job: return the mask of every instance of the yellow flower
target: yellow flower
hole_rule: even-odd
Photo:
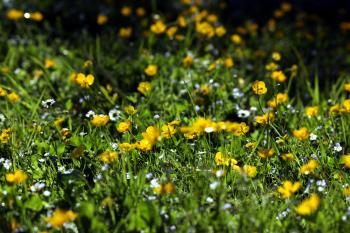
[[[307,175],[314,171],[318,166],[318,162],[316,160],[312,159],[309,162],[301,166],[300,171],[301,174]]]
[[[91,121],[92,124],[97,127],[105,126],[109,121],[109,116],[105,115],[95,115]]]
[[[136,144],[136,148],[142,151],[148,151],[152,150],[153,145],[150,141],[146,139],[143,139],[139,141]]]
[[[169,194],[174,192],[175,190],[175,185],[173,183],[169,182],[167,183],[165,183],[160,185],[156,187],[155,187],[153,191],[158,194]]]
[[[20,96],[15,92],[11,92],[11,93],[7,95],[7,97],[11,102],[16,103],[19,101],[20,101]]]
[[[343,195],[348,196],[350,196],[350,187],[347,187],[343,188]]]
[[[224,64],[226,68],[230,68],[234,67],[234,60],[230,57],[229,57],[224,60]]]
[[[119,148],[123,151],[130,151],[134,149],[135,149],[135,145],[134,144],[126,143],[121,143],[120,145],[119,143]]]
[[[341,159],[344,163],[345,167],[350,168],[350,155],[343,155],[341,158]]]
[[[318,208],[320,203],[320,199],[318,195],[314,193],[315,194],[310,194],[312,195],[308,198],[302,201],[296,208],[296,212],[300,215],[307,216],[305,215],[310,215],[315,212]]]
[[[161,132],[162,130],[161,135],[166,138],[171,138],[176,132],[177,131],[173,125],[168,124],[163,126],[162,125]]]
[[[44,17],[42,13],[37,11],[36,12],[30,13],[30,19],[34,21],[38,22],[42,21]]]
[[[310,134],[307,128],[305,127],[303,127],[299,129],[293,131],[293,136],[300,140],[305,140],[309,138],[309,134]]]
[[[348,92],[350,92],[350,83],[345,83],[344,86],[344,90]]]
[[[286,153],[282,154],[282,159],[286,161],[290,161],[294,160],[295,156],[291,153]]]
[[[7,91],[1,87],[0,88],[0,97],[5,96],[7,95]]]
[[[291,76],[292,78],[296,76],[298,72],[298,66],[295,64],[291,66],[293,67],[290,68],[291,74]]]
[[[215,29],[215,34],[219,37],[221,37],[225,35],[226,34],[226,30],[225,27],[221,26],[217,27]]]
[[[125,107],[124,110],[127,114],[132,115],[136,114],[137,112],[137,110],[131,105],[129,105]]]
[[[342,103],[342,107],[341,111],[344,112],[350,113],[348,112],[350,112],[350,99],[348,99],[344,100],[344,102]]]
[[[177,22],[179,26],[183,28],[187,26],[187,23],[186,18],[180,15],[177,19]]]
[[[11,9],[7,11],[6,15],[8,19],[13,20],[17,20],[23,18],[24,14],[23,11],[15,9]]]
[[[120,11],[120,12],[123,16],[127,16],[131,15],[132,11],[132,8],[128,6],[123,6]]]
[[[89,88],[94,82],[94,76],[90,74],[86,76],[84,75],[86,74],[81,73],[77,74],[77,75],[75,79],[78,84],[83,88]]]
[[[147,127],[146,131],[142,133],[143,139],[144,139],[148,140],[151,144],[155,144],[155,143],[158,139],[160,136],[160,132],[158,128],[154,126],[150,126],[148,127]]]
[[[257,153],[259,157],[264,158],[264,159],[267,158],[272,157],[275,153],[274,149],[272,148],[270,149],[259,149]]]
[[[331,114],[335,114],[340,112],[340,105],[338,104],[331,106],[329,110],[330,115]]]
[[[281,71],[273,71],[271,75],[271,78],[277,82],[281,83],[286,81],[287,79],[287,78],[283,72]]]
[[[28,178],[27,174],[21,170],[17,170],[13,173],[10,173],[6,174],[6,181],[11,184],[15,183],[16,184],[20,184],[25,182]]]
[[[171,39],[173,39],[174,36],[178,30],[179,29],[175,26],[171,26],[173,27],[168,28],[167,33],[166,31],[167,36]]]
[[[97,24],[99,25],[103,25],[107,23],[108,21],[108,17],[106,15],[100,14],[97,16]]]
[[[133,31],[132,27],[123,27],[119,29],[119,33],[118,33],[120,37],[124,38],[128,38],[132,35],[132,31]]]
[[[244,165],[242,170],[243,174],[244,174],[249,177],[251,178],[255,177],[257,173],[257,169],[256,166],[248,165]]]
[[[146,13],[145,9],[143,7],[140,7],[136,8],[136,15],[140,17],[144,16]]]
[[[193,62],[193,57],[189,55],[187,55],[183,60],[183,64],[185,67],[189,67],[192,66]]]
[[[266,71],[267,70],[270,71],[274,71],[278,69],[278,65],[276,63],[272,62],[270,63],[265,66]]]
[[[53,227],[57,229],[62,227],[65,223],[70,222],[75,220],[77,216],[77,214],[71,210],[68,210],[56,209],[51,217],[50,217],[46,220],[48,224],[52,225]]]
[[[275,61],[280,61],[281,59],[281,54],[278,52],[273,52],[272,55],[272,59]]]
[[[121,133],[124,133],[130,130],[132,125],[131,121],[127,121],[119,123],[118,128],[117,126],[117,131]]]
[[[306,107],[305,110],[305,114],[309,117],[313,117],[317,115],[318,115],[319,111],[319,107],[317,106],[308,106],[310,107]]]
[[[157,65],[149,64],[151,65],[149,65],[145,68],[144,73],[148,76],[153,76],[157,74],[158,69]]]
[[[157,34],[161,34],[165,32],[167,27],[166,26],[163,22],[164,21],[159,20],[157,21],[153,24],[152,24],[150,28],[153,33]]]
[[[275,98],[272,98],[274,99],[268,101],[267,103],[269,107],[274,108],[275,108],[281,104],[287,101],[288,101],[288,94],[286,93],[278,93]]]
[[[249,142],[245,144],[244,147],[247,148],[255,148],[257,144],[257,142]]]
[[[265,113],[266,114],[260,116],[256,116],[256,122],[259,124],[268,124],[270,122],[274,121],[275,117],[273,112],[269,112]]]
[[[231,37],[231,41],[235,44],[237,44],[237,45],[242,43],[242,38],[237,34],[233,34]]]
[[[261,95],[266,93],[267,92],[267,88],[266,87],[265,82],[257,80],[252,84],[252,89],[255,94]]]
[[[53,123],[56,128],[61,128],[61,126],[65,120],[65,118],[63,117],[58,117],[58,119],[57,117]]]
[[[44,64],[45,68],[49,69],[55,66],[55,61],[52,59],[46,58],[44,62]]]
[[[12,132],[11,128],[9,128],[2,130],[2,131],[0,135],[0,142],[3,144],[7,143],[9,140]]]
[[[108,164],[114,162],[118,157],[118,156],[117,152],[111,151],[105,151],[103,152],[99,155],[99,156],[102,162],[103,160],[103,162]]]
[[[150,82],[140,82],[137,88],[137,90],[141,93],[145,95],[151,91],[152,87]]]
[[[206,22],[199,22],[201,23],[196,23],[196,32],[197,32],[201,35],[206,36],[204,37],[210,38],[214,36],[215,34],[214,28],[213,27],[210,23]]]
[[[287,180],[283,182],[282,186],[278,187],[277,192],[279,192],[283,198],[287,199],[288,198],[289,198],[296,192],[300,189],[301,185],[301,183],[299,182],[292,183],[292,182]]]

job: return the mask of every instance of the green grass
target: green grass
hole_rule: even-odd
[[[256,33],[241,35],[244,43],[237,45],[230,42],[230,35],[237,31],[230,27],[224,37],[203,38],[192,23],[181,32],[185,37],[183,41],[172,40],[163,35],[140,36],[131,40],[120,38],[107,32],[99,36],[84,34],[78,40],[53,38],[28,22],[11,22],[6,20],[0,28],[15,27],[15,33],[1,34],[0,86],[9,93],[16,92],[21,99],[15,103],[6,96],[0,97],[0,112],[5,119],[0,126],[1,131],[10,127],[11,133],[9,139],[0,144],[0,232],[239,232],[347,232],[350,227],[349,198],[342,193],[349,181],[349,170],[340,157],[349,153],[349,110],[335,114],[330,113],[331,106],[342,103],[350,96],[343,86],[349,82],[346,44],[337,28],[331,34],[326,26],[317,21],[319,31],[313,32],[314,40],[306,41],[308,29],[315,23],[311,20],[305,28],[295,29],[295,24],[280,20],[275,31],[269,31],[263,24]],[[181,127],[192,125],[200,116],[215,122],[245,122],[249,127],[249,132],[238,136],[228,130],[208,133],[203,130],[215,124],[207,125],[192,139],[185,136]],[[126,151],[119,147],[123,143],[135,143],[146,137],[142,134],[150,126],[161,127],[176,119],[180,122],[171,138],[159,137],[152,144],[152,150],[135,149]],[[287,92],[290,98],[273,110],[276,120],[264,125],[258,124],[254,118],[269,111],[267,102],[277,94]],[[279,84],[271,79],[265,65],[272,61],[271,54],[277,51],[282,55],[282,60],[276,62],[287,77],[287,81]],[[61,227],[54,228],[47,223],[56,209],[71,210],[77,215]],[[297,206],[313,193],[317,193],[321,203],[310,215],[302,216],[296,210]],[[286,180],[301,182],[301,188],[288,199],[283,199],[276,189]],[[94,126],[86,115],[90,111],[107,116],[113,109],[120,115],[101,127]],[[95,81],[89,88],[83,88],[69,78],[73,72],[95,75]],[[215,154],[220,151],[228,158],[235,159],[240,170],[215,163]],[[316,140],[300,140],[293,136],[293,131],[306,126],[310,132],[318,136]],[[258,96],[251,90],[254,80],[264,80],[268,90],[266,94]],[[28,177],[23,183],[9,182],[8,174],[21,169]],[[318,167],[308,175],[301,174],[300,167],[312,159],[318,160]],[[109,164],[104,163],[100,156],[105,150],[118,152],[118,158]],[[141,81],[151,82],[152,90],[145,95],[136,90]],[[264,159],[258,156],[258,150],[272,147],[276,153],[271,157]],[[132,126],[128,133],[117,132],[118,123],[131,120]],[[150,78],[143,71],[150,63],[158,66],[158,73]],[[304,110],[308,106],[319,106],[319,113],[313,117],[307,117]],[[250,177],[242,171],[244,165],[256,166],[257,176]],[[187,53],[195,58],[192,67],[185,67],[182,62]],[[236,64],[231,68],[225,67],[222,61],[231,56]],[[156,193],[155,188],[167,184],[175,189]],[[136,114],[125,113],[125,107],[131,105],[138,109]],[[295,158],[291,161],[284,161],[281,156],[291,152]],[[325,56],[310,56],[311,46]],[[51,68],[45,67],[45,59],[51,59],[55,62]],[[299,68],[294,78],[290,69],[295,63]],[[240,117],[239,109],[250,111],[248,117]],[[54,99],[52,106],[45,107],[43,101]],[[244,147],[248,142],[257,142],[253,148]],[[208,67],[217,61],[218,66],[209,72]],[[61,125],[53,124],[59,117],[64,119]],[[92,61],[92,66],[83,67],[86,60]],[[342,146],[338,152],[334,148],[338,142]],[[344,58],[340,64],[334,57]],[[317,39],[326,32],[326,39]],[[337,48],[330,51],[330,44]],[[203,87],[210,87],[206,93]],[[176,22],[166,22],[172,26]],[[285,34],[282,38],[277,33]]]

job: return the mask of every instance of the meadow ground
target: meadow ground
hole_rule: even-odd
[[[19,8],[10,8],[1,3],[0,43],[0,232],[261,232],[350,232],[350,146],[350,82],[349,67],[350,63],[349,22],[339,22],[329,25],[316,16],[299,11],[288,3],[282,3],[265,24],[247,21],[235,26],[226,22],[214,8],[182,0],[173,13],[156,15],[139,5],[123,5],[117,13],[124,19],[123,26],[113,24],[108,14],[96,14],[97,36],[84,30],[71,36],[55,36],[45,14],[38,11],[28,12]],[[226,7],[220,3],[218,9]]]

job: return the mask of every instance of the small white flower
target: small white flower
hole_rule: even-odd
[[[214,199],[210,197],[207,197],[206,200],[207,203],[213,203],[214,201]]]
[[[51,192],[47,190],[46,189],[43,193],[43,195],[47,197],[51,195]]]
[[[225,203],[222,207],[223,210],[226,210],[232,208],[232,205],[229,203]]]
[[[246,118],[250,116],[250,111],[248,110],[244,110],[242,109],[238,111],[238,117],[242,118]]]
[[[219,178],[223,176],[225,172],[222,170],[217,170],[219,171],[215,171],[217,172],[215,173],[217,178]]]
[[[88,118],[94,117],[96,114],[94,111],[90,110],[89,112],[88,110],[88,114],[87,112],[85,116]]]
[[[206,133],[210,133],[214,132],[214,128],[212,127],[206,127],[205,130]]]
[[[317,139],[317,135],[313,133],[311,133],[310,136],[310,141],[315,141]]]
[[[53,99],[46,99],[48,100],[43,100],[41,103],[44,108],[48,108],[54,104],[55,102],[55,100]]]
[[[220,184],[220,182],[216,181],[212,183],[209,185],[209,186],[211,190],[215,190]]]
[[[334,151],[339,152],[343,150],[341,149],[343,149],[339,143],[336,143],[334,147],[333,146]]]
[[[115,121],[117,121],[120,117],[121,111],[116,109],[111,109],[113,110],[110,110],[108,115],[109,115],[110,120],[114,122]]]
[[[153,189],[154,188],[159,186],[158,178],[155,178],[150,181],[150,185]]]

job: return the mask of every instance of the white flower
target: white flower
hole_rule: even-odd
[[[216,181],[212,183],[209,185],[209,186],[211,190],[215,190],[220,184],[220,182]]]
[[[212,127],[206,127],[205,130],[206,133],[210,133],[214,132],[214,128]]]
[[[85,116],[88,118],[94,117],[96,114],[94,111],[90,110],[89,112],[88,110],[88,114],[87,112]]]
[[[310,135],[310,141],[315,141],[317,139],[317,135],[312,133]]]
[[[238,112],[238,117],[242,118],[246,118],[250,116],[250,112],[251,111],[247,110],[240,109]]]
[[[334,151],[339,152],[343,150],[341,149],[343,149],[339,143],[336,143],[334,147],[333,146]]]
[[[43,100],[41,103],[44,108],[48,108],[54,104],[55,102],[55,100],[53,99],[46,99],[48,100]]]
[[[109,117],[112,122],[117,121],[120,117],[121,111],[116,109],[112,109],[111,111],[110,109],[108,116],[109,114]]]
[[[43,195],[47,197],[51,195],[51,192],[47,190],[46,189],[43,193]]]
[[[209,197],[207,197],[206,200],[207,203],[213,203],[214,202],[213,198]]]

